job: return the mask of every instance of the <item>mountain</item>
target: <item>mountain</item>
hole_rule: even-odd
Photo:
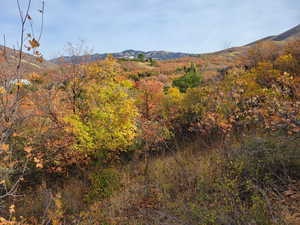
[[[199,53],[198,57],[182,58],[175,60],[170,60],[169,62],[165,62],[161,65],[173,63],[173,67],[177,68],[179,64],[182,64],[187,61],[189,62],[193,62],[198,65],[204,65],[203,74],[205,80],[222,78],[226,73],[229,69],[237,65],[245,65],[245,60],[247,57],[250,48],[256,44],[266,42],[271,42],[279,49],[291,41],[295,40],[300,39],[300,25],[298,25],[293,28],[286,31],[278,35],[270,36],[261,39],[246,45],[237,47],[228,48],[220,51],[210,53],[200,54]]]
[[[57,65],[45,60],[42,62],[38,62],[34,56],[30,54],[23,52],[22,61],[22,70],[24,73],[39,72],[55,69],[57,68]],[[18,62],[19,52],[19,51],[0,45],[0,65],[1,71],[10,72],[14,73],[16,70]]]
[[[287,31],[276,36],[271,39],[274,41],[283,41],[290,40],[298,38],[300,38],[300,24],[295,27]]]
[[[146,60],[151,58],[155,60],[165,60],[174,59],[191,56],[196,56],[196,54],[183,53],[179,52],[157,51],[149,51],[145,52],[145,51],[130,50],[126,50],[118,53],[109,53],[97,54],[81,56],[65,56],[57,58],[50,60],[50,62],[57,64],[67,63],[74,62],[72,63],[89,62],[103,59],[108,56],[107,55],[111,54],[113,57],[121,59],[136,59],[142,54]]]
[[[300,39],[300,24],[278,35],[274,35],[263,38],[250,43],[243,46],[235,47],[230,48],[215,52],[211,53],[204,54],[200,54],[200,56],[207,56],[205,55],[214,56],[221,56],[224,58],[229,58],[234,56],[238,57],[242,56],[248,52],[249,48],[256,44],[264,42],[272,42],[279,46],[283,46],[280,44],[284,44],[291,41],[298,39]]]
[[[300,38],[300,24],[278,35],[269,36],[258,40],[249,44],[245,45],[248,46],[250,46],[256,44],[260,42],[266,41],[270,41],[281,42],[288,41]]]
[[[176,59],[185,57],[189,57],[206,55],[208,54],[193,54],[177,52],[159,51],[148,51],[127,50],[117,53],[110,53],[110,54],[116,58],[123,59],[137,59],[140,54],[144,55],[145,59],[151,58],[157,60],[165,60]],[[268,41],[283,42],[292,40],[300,37],[300,24],[295,27],[289,30],[278,35],[270,36],[261,39],[240,47],[236,47],[212,53],[209,53],[209,55],[213,54],[217,54],[229,52],[231,55],[235,52],[241,51],[246,49],[244,48],[264,41]],[[109,53],[97,54],[80,56],[64,56],[50,60],[49,62],[56,64],[70,63],[70,62],[74,63],[89,62],[100,60],[105,58]]]

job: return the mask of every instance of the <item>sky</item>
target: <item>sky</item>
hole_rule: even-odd
[[[108,53],[117,52],[129,49],[149,51],[158,50],[192,53],[203,53],[217,51],[225,48],[243,45],[264,37],[278,34],[300,24],[300,0],[294,0],[45,0],[45,7],[43,35],[41,41],[41,51],[47,59],[67,54],[66,49],[67,43],[79,44],[82,39],[87,48],[94,53]],[[16,0],[0,0],[0,30],[1,40],[5,33],[8,46],[18,46],[20,34],[20,23]],[[41,5],[41,0],[32,0],[31,14],[34,30],[37,36],[41,20],[38,11]],[[28,0],[19,0],[23,9]]]

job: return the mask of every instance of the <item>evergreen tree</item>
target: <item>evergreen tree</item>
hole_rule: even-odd
[[[202,81],[202,77],[200,73],[197,68],[197,67],[193,62],[190,67],[186,68],[185,69],[185,75],[174,80],[172,84],[173,84],[173,86],[178,88],[181,91],[179,92],[185,93],[188,88],[194,88],[200,85]]]

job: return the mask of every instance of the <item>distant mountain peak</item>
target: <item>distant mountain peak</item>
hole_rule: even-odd
[[[116,53],[105,53],[101,54],[97,53],[89,56],[90,57],[82,56],[65,56],[57,58],[50,60],[50,62],[58,64],[67,63],[74,62],[72,63],[90,62],[100,60],[106,58],[108,54],[110,54],[114,57],[120,59],[137,59],[139,54],[143,54],[146,60],[150,58],[157,60],[165,60],[176,59],[184,57],[195,56],[199,56],[199,54],[193,54],[177,52],[173,52],[161,50],[151,51],[145,51],[130,49],[128,49],[121,52]],[[300,38],[300,24],[278,35],[270,36],[261,39],[246,45],[246,46],[250,46],[264,41],[287,41]],[[234,47],[236,48],[227,49],[220,51],[214,53],[220,52],[237,51],[238,47]],[[213,52],[208,54],[214,54]]]
[[[109,54],[116,58],[123,59],[137,59],[140,54],[144,55],[146,59],[152,58],[153,59],[160,60],[164,60],[175,59],[190,56],[196,56],[196,54],[182,53],[178,52],[160,51],[143,51],[137,50],[130,49],[117,53],[107,53],[101,54],[97,53],[89,57],[88,61],[94,61],[103,59]],[[75,62],[75,63],[79,63],[83,61],[84,56],[66,56],[62,57],[50,60],[52,62],[57,64]]]
[[[124,54],[128,53],[131,53],[142,52],[140,51],[135,50],[131,49],[127,49],[129,50],[125,50],[120,53],[126,53]]]

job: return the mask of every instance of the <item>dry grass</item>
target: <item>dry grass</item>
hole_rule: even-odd
[[[109,197],[86,202],[86,196],[92,190],[90,185],[81,179],[72,178],[59,187],[46,189],[42,186],[27,196],[22,205],[18,206],[18,215],[28,215],[30,224],[41,224],[41,221],[47,221],[47,217],[54,212],[61,213],[65,216],[60,220],[62,225],[68,224],[81,225],[93,224],[106,225],[196,225],[219,225],[223,224],[244,225],[264,224],[269,225],[290,224],[295,225],[299,224],[300,192],[300,180],[297,171],[300,171],[300,162],[291,158],[300,156],[298,143],[287,140],[265,140],[261,138],[251,138],[250,142],[246,141],[231,147],[206,149],[196,142],[177,151],[164,156],[155,157],[150,161],[148,179],[145,179],[145,163],[141,161],[132,162],[117,169],[120,176],[121,187]],[[61,196],[62,207],[57,210],[56,197],[59,192]],[[30,220],[30,217],[40,218],[40,221]],[[256,177],[260,177],[258,182]]]
[[[132,166],[128,166],[126,171],[123,170],[123,189],[114,195],[104,204],[95,203],[102,209],[102,213],[110,224],[152,224],[156,225],[187,224],[191,225],[208,224],[272,224],[297,224],[299,213],[299,186],[289,183],[275,185],[276,178],[272,178],[268,171],[261,172],[265,180],[261,182],[264,186],[258,187],[251,173],[256,171],[257,163],[246,165],[239,161],[234,159],[236,152],[224,153],[224,149],[201,150],[196,144],[188,146],[182,151],[178,151],[166,157],[160,157],[152,160],[149,166],[149,181],[145,187],[143,173],[143,163],[139,163]],[[274,166],[283,162],[284,166],[278,165],[279,169],[288,168],[291,162],[281,157],[282,153],[275,153],[274,158],[268,159],[269,155],[261,162],[266,164],[275,162]],[[285,196],[291,185],[293,189],[291,196]],[[248,192],[240,188],[249,182]],[[246,152],[244,160],[254,160]],[[290,183],[292,174],[286,177],[286,181]],[[245,176],[243,171],[248,171],[249,175]],[[268,179],[275,179],[270,184]],[[290,156],[291,152],[287,153],[287,158]],[[291,205],[291,199],[296,200]],[[241,170],[242,165],[247,166]],[[242,149],[240,155],[244,154]],[[300,165],[296,165],[298,170]]]

